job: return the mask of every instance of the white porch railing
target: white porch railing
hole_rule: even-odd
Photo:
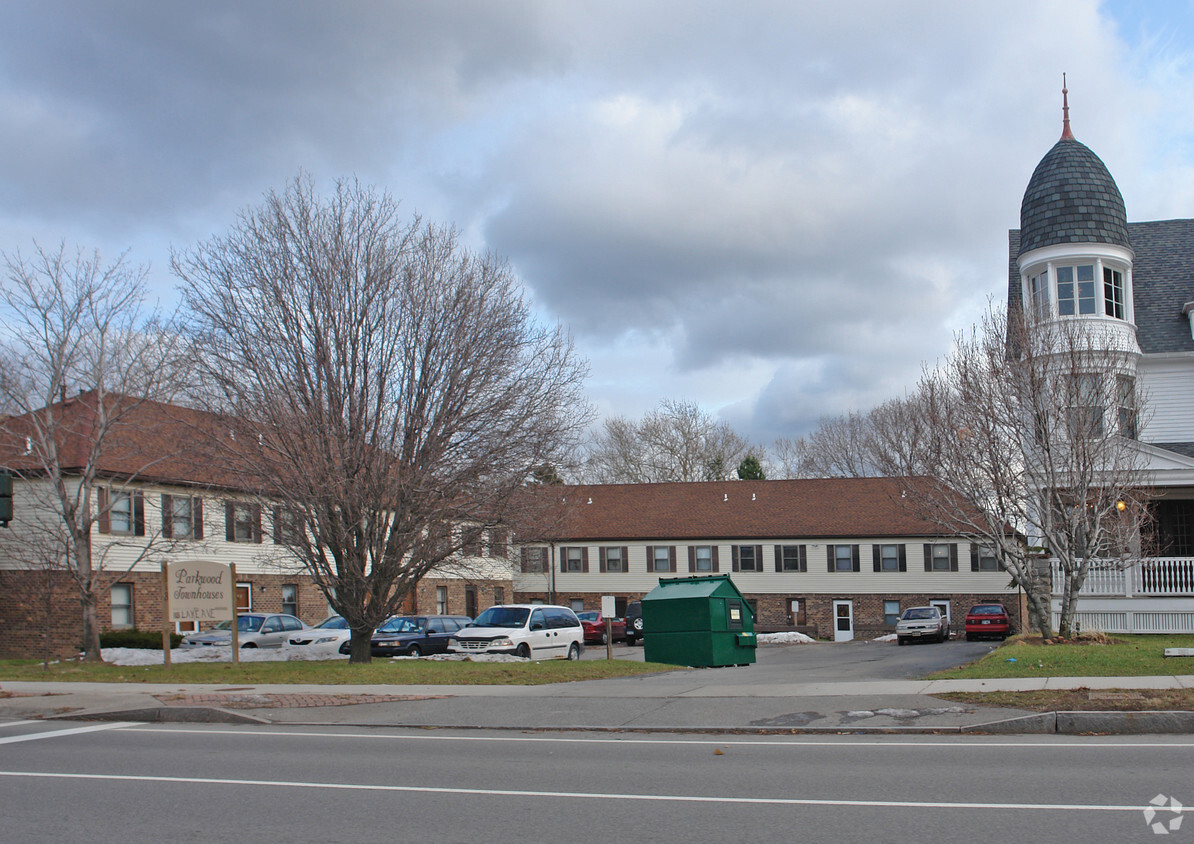
[[[1097,560],[1092,562],[1080,591],[1079,596],[1126,597],[1194,597],[1194,558],[1146,558],[1132,561],[1110,560]],[[1063,590],[1063,578],[1060,564],[1055,559],[1052,563],[1053,595],[1061,595]]]

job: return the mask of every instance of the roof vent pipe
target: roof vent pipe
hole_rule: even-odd
[[[1194,338],[1194,301],[1185,303],[1182,313],[1187,316],[1190,322],[1192,338]]]

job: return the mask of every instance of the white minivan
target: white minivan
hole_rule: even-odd
[[[493,606],[481,613],[472,624],[458,631],[449,641],[448,650],[453,653],[470,654],[491,653],[510,654],[529,659],[579,659],[584,647],[584,630],[578,618],[570,608],[559,606],[527,604]]]

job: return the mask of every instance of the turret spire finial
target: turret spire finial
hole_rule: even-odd
[[[1063,129],[1061,139],[1074,139],[1070,126],[1068,99],[1068,89],[1066,83],[1066,74],[1063,72]]]

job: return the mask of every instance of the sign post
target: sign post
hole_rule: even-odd
[[[163,594],[163,616],[162,639],[163,663],[166,670],[171,667],[171,634],[172,623],[170,617],[170,596],[169,579],[167,563],[163,560],[161,564],[161,578]]]
[[[229,563],[230,579],[230,602],[231,636],[230,641],[232,652],[232,663],[235,665],[239,664],[239,636],[237,612],[236,597],[236,568],[234,563]]]
[[[616,612],[616,600],[614,596],[602,596],[601,602],[602,604],[602,616],[605,622],[605,636],[607,652],[607,660],[612,660],[612,619]]]

